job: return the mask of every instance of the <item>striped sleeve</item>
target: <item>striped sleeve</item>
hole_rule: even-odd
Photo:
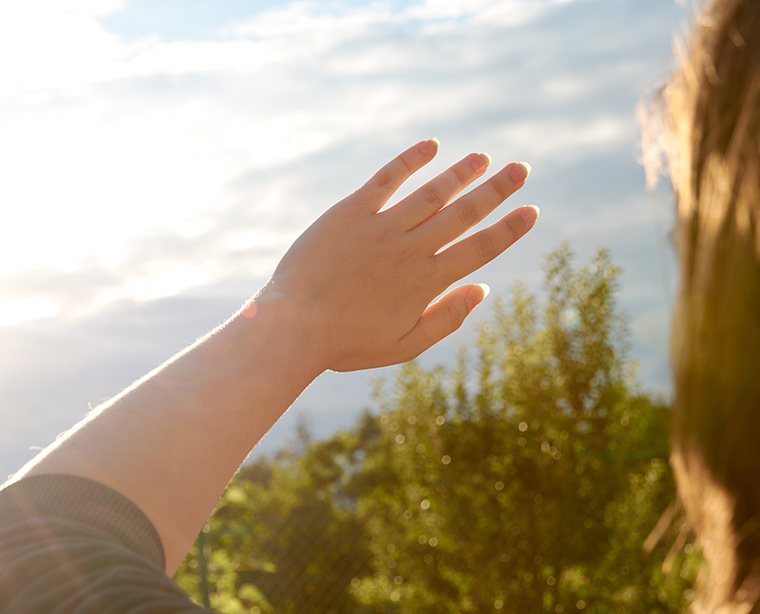
[[[143,512],[127,498],[105,485],[81,477],[64,475],[41,475],[24,478],[0,491],[0,613],[24,614],[200,614],[209,612],[190,600],[164,572],[164,552],[158,533]]]

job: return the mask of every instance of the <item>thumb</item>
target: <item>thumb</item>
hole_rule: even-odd
[[[408,355],[412,358],[417,356],[459,328],[469,313],[490,293],[490,288],[485,284],[468,284],[456,288],[448,292],[433,304],[427,307],[415,325],[403,339]]]
[[[479,284],[473,284],[466,286],[468,289],[466,296],[468,310],[467,315],[490,294],[490,287],[484,283]]]

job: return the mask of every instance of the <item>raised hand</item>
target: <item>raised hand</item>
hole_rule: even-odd
[[[397,189],[414,173],[434,158],[439,143],[433,138],[409,148],[376,173],[364,186],[328,210],[296,241],[280,262],[269,284],[262,291],[256,301],[277,296],[295,316],[309,352],[316,352],[325,369],[344,371],[382,366],[410,360],[458,328],[472,309],[485,297],[486,287],[470,283],[449,291],[433,303],[450,285],[494,259],[533,227],[539,213],[535,206],[518,207],[492,225],[449,246],[523,185],[530,169],[523,163],[511,163],[479,186],[452,202],[458,193],[484,174],[491,160],[486,154],[470,154],[393,206],[383,209]]]

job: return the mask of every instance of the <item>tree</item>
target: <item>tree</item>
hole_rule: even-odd
[[[425,369],[413,361],[398,370],[392,386],[378,387],[379,415],[364,414],[354,429],[314,443],[301,432],[300,445],[244,468],[228,490],[209,524],[209,576],[215,589],[211,605],[226,611],[451,613],[458,612],[678,612],[686,605],[698,560],[682,527],[667,459],[669,408],[639,390],[627,355],[629,332],[615,301],[619,272],[603,249],[597,252],[589,266],[574,268],[570,249],[563,245],[546,259],[545,307],[521,285],[515,286],[509,303],[498,300],[493,317],[482,324],[473,357],[462,349],[456,366]],[[179,580],[195,591],[191,555]]]
[[[205,530],[209,553],[208,572],[210,583],[215,587],[209,605],[225,612],[287,612],[342,613],[356,610],[358,606],[348,590],[353,579],[369,572],[369,557],[364,530],[356,516],[351,499],[341,490],[355,464],[355,457],[359,453],[362,431],[339,434],[326,441],[310,443],[300,428],[298,446],[280,452],[274,460],[262,459],[242,468],[225,493]],[[178,575],[178,583],[200,603],[202,599],[196,577],[199,571],[197,543]]]
[[[441,368],[425,371],[412,362],[401,370],[392,389],[381,394],[381,434],[364,470],[383,469],[381,477],[359,498],[359,510],[371,536],[374,573],[353,590],[361,603],[384,612],[390,602],[398,612],[446,611],[451,612],[538,611],[641,612],[679,610],[688,594],[693,568],[680,559],[670,567],[678,572],[666,590],[649,579],[663,580],[657,570],[667,553],[662,539],[656,552],[642,553],[642,544],[675,494],[667,466],[668,408],[638,391],[627,355],[628,329],[615,304],[618,272],[604,250],[597,251],[591,265],[574,270],[570,248],[562,246],[548,257],[546,268],[546,305],[540,322],[535,297],[518,285],[509,306],[499,302],[493,320],[482,325],[474,370],[464,354],[454,372]]]

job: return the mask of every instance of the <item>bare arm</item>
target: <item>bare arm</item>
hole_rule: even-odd
[[[519,207],[488,228],[443,249],[486,216],[523,184],[529,170],[521,164],[510,164],[480,186],[447,205],[465,187],[484,173],[490,160],[483,154],[469,155],[396,205],[380,211],[403,182],[435,156],[438,142],[431,140],[415,145],[389,163],[357,191],[328,210],[292,246],[265,287],[229,321],[94,411],[17,473],[13,480],[32,474],[63,473],[92,478],[119,490],[142,508],[156,526],[166,551],[167,571],[173,574],[231,477],[252,448],[314,378],[327,369],[346,371],[400,363],[416,356],[458,328],[468,314],[484,297],[484,288],[475,284],[459,286],[431,303],[453,283],[497,256],[534,226],[538,211],[532,207]]]

